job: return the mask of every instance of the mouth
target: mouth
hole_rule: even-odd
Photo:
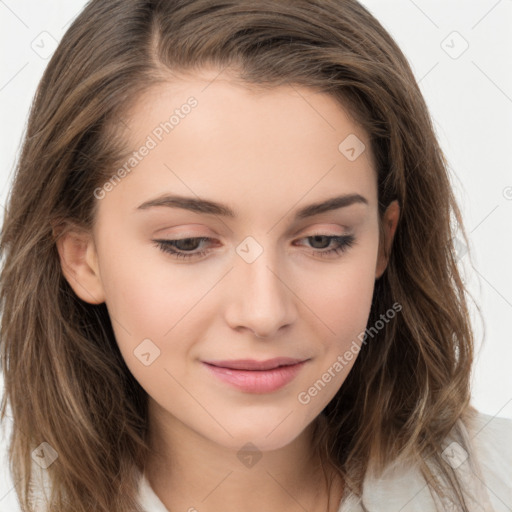
[[[288,384],[297,376],[301,369],[309,359],[281,358],[276,358],[265,361],[247,360],[211,361],[202,363],[208,369],[209,373],[221,381],[246,393],[270,393],[279,390]]]
[[[300,359],[285,357],[280,357],[262,361],[246,359],[215,361],[205,361],[205,363],[217,367],[238,370],[259,371],[270,370],[284,366],[291,366],[305,361],[304,359]]]

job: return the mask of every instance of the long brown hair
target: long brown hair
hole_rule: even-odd
[[[358,358],[342,387],[323,412],[323,429],[317,432],[316,445],[328,463],[343,476],[347,488],[360,496],[365,473],[373,466],[379,471],[397,459],[418,464],[432,491],[441,494],[444,480],[462,506],[464,499],[456,474],[441,458],[441,443],[475,412],[469,403],[473,344],[465,289],[458,270],[454,235],[469,244],[448,177],[446,160],[437,142],[427,108],[406,58],[380,23],[356,0],[92,0],[69,28],[48,65],[36,93],[6,212],[0,246],[4,264],[1,275],[1,361],[5,384],[1,415],[3,420],[9,403],[14,424],[9,447],[9,460],[17,494],[24,510],[31,510],[30,492],[33,488],[33,451],[52,448],[59,457],[45,470],[52,491],[47,511],[127,512],[137,510],[137,470],[142,470],[148,453],[146,393],[130,373],[117,346],[105,304],[93,305],[79,300],[63,276],[56,247],[56,233],[75,225],[90,230],[95,220],[95,189],[111,178],[126,148],[120,136],[123,116],[144,89],[205,65],[234,69],[246,85],[267,88],[291,83],[331,94],[348,110],[369,136],[376,164],[380,216],[392,199],[400,202],[401,214],[387,269],[376,283],[368,325],[372,325],[397,302],[401,312],[361,346]]]

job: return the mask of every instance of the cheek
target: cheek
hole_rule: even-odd
[[[367,258],[362,258],[352,265],[348,265],[338,272],[334,280],[316,280],[316,293],[308,295],[308,303],[322,321],[317,326],[313,335],[316,340],[316,359],[300,384],[296,398],[300,411],[310,419],[320,413],[335,395],[342,385],[357,360],[367,324],[374,290],[374,270],[372,254]]]
[[[342,349],[361,333],[365,330],[372,302],[375,282],[375,270],[377,246],[371,239],[360,245],[357,252],[347,253],[346,259],[335,268],[325,270],[321,273],[317,272],[303,282],[301,294],[313,314],[318,317],[325,333],[323,337],[327,349]]]
[[[114,325],[118,323],[116,331],[120,331],[125,339],[127,331],[137,337],[161,339],[185,313],[186,308],[194,298],[195,293],[185,273],[176,270],[171,261],[167,262],[164,254],[150,242],[140,240],[130,233],[129,227],[121,224],[117,233],[127,232],[125,236],[113,236],[112,232],[105,230],[100,239],[99,251],[101,276],[106,298],[106,303]],[[133,344],[138,340],[132,339]],[[116,240],[115,244],[110,240]]]
[[[151,270],[133,260],[128,259],[123,261],[119,260],[112,268],[106,270],[106,274],[103,280],[105,290],[107,307],[114,322],[129,332],[147,337],[156,336],[161,337],[165,329],[169,329],[172,324],[174,308],[170,308],[171,304],[180,305],[180,295],[175,287],[171,288],[156,284],[155,277],[151,274]]]
[[[117,343],[125,361],[134,375],[141,371],[141,360],[137,357],[140,346],[143,342],[153,358],[161,351],[163,338],[184,313],[184,289],[179,282],[174,282],[170,285],[166,285],[162,278],[161,271],[150,259],[152,248],[136,247],[117,236],[116,244],[109,243],[106,235],[100,256],[100,271],[106,299],[106,303]]]
[[[189,341],[195,339],[188,320],[194,316],[193,304],[197,303],[200,297],[191,296],[191,289],[177,276],[168,282],[162,274],[162,269],[133,254],[129,257],[115,260],[110,258],[104,265],[104,283],[107,305],[118,347],[127,366],[134,377],[150,396],[162,397],[162,390],[179,392],[179,388],[172,388],[173,382],[167,370],[174,374],[173,362],[179,362],[181,366],[180,370],[186,371],[183,363],[186,359]],[[172,352],[169,354],[169,342],[172,342]]]
[[[172,370],[177,365],[181,371],[187,371],[185,364],[196,341],[206,330],[210,317],[205,314],[205,307],[209,304],[207,295],[219,277],[215,274],[199,279],[198,274],[186,265],[177,265],[167,260],[166,255],[150,244],[133,244],[119,240],[115,247],[105,244],[100,258],[102,280],[106,297],[106,303],[119,349],[129,369],[143,387],[153,386],[155,390],[164,389],[169,386],[169,375],[162,371],[164,367]],[[151,366],[144,366],[144,356],[148,352]]]

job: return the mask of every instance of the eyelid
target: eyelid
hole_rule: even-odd
[[[181,229],[182,225],[174,226],[169,226],[154,232],[155,236],[163,232],[170,237],[192,238],[195,237],[217,237],[222,236],[215,230],[203,224],[187,224],[183,232],[168,232],[168,230]],[[308,223],[306,226],[306,221],[304,221],[303,225],[292,231],[290,230],[283,234],[283,238],[298,236],[303,231],[307,232],[312,231],[314,232],[327,230],[332,235],[331,230],[344,230],[340,233],[336,233],[336,235],[342,235],[353,230],[353,226],[351,225],[328,222],[322,222]],[[198,232],[193,231],[189,231],[189,226],[198,226]],[[212,234],[206,234],[205,231],[207,231]]]
[[[290,238],[294,239],[322,235],[330,237],[341,237],[353,234],[353,229],[347,225],[343,225],[331,223],[316,223],[311,226],[303,227],[291,233],[284,234],[282,238]],[[155,236],[161,232],[165,232],[164,236],[159,234],[158,238],[162,240],[166,239],[170,241],[186,239],[187,238],[208,238],[210,242],[217,241],[222,236],[212,230],[206,229],[210,233],[205,233],[205,228],[197,232],[193,232],[186,230],[184,232],[172,233],[166,232],[166,228],[156,232]],[[318,225],[323,227],[314,227]],[[341,227],[342,231],[338,232]]]
[[[189,251],[178,249],[173,245],[173,242],[180,242],[186,240],[194,240],[202,243],[206,241],[215,241],[216,239],[209,237],[187,237],[183,238],[164,240],[153,239],[154,244],[162,251],[170,254],[175,261],[181,260],[184,262],[198,262],[202,261],[204,256],[208,256],[210,250],[206,249]],[[351,248],[358,243],[354,234],[340,235],[325,234],[320,232],[315,233],[298,238],[299,241],[317,237],[324,237],[329,239],[329,246],[331,242],[335,242],[334,248],[326,249],[317,250],[313,248],[311,254],[316,257],[333,259],[348,251]]]
[[[153,236],[164,237],[168,237],[169,239],[184,238],[189,238],[212,237],[221,236],[213,230],[202,224],[198,224],[197,228],[191,226],[197,226],[192,224],[188,224],[182,231],[176,232],[173,230],[184,228],[180,225],[176,226],[168,226],[153,232]],[[210,234],[204,233],[206,232]]]
[[[348,225],[330,222],[317,222],[313,223],[307,223],[307,225],[303,225],[297,229],[293,230],[293,232],[288,232],[283,235],[284,239],[289,237],[294,238],[298,237],[311,236],[309,233],[313,235],[320,233],[321,234],[325,234],[329,236],[343,236],[353,231],[353,227]]]

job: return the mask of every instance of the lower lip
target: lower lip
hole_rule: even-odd
[[[269,370],[238,370],[215,366],[205,363],[203,363],[217,378],[243,391],[251,393],[269,393],[277,390],[283,387],[294,379],[306,361],[303,362],[287,366],[283,366]]]

